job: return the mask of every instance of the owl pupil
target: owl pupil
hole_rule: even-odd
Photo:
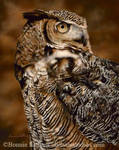
[[[64,29],[64,25],[61,25],[61,28]]]

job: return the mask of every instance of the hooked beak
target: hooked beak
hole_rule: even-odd
[[[87,38],[84,32],[82,31],[80,34],[80,38],[74,41],[82,44],[84,45],[82,46],[86,46],[87,44]]]

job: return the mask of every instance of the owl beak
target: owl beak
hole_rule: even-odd
[[[79,43],[83,44],[83,46],[86,46],[87,44],[87,39],[84,33],[82,31],[79,36],[80,38],[76,40],[75,41]]]
[[[87,44],[87,40],[83,34],[80,41],[83,45],[84,46],[88,45]]]

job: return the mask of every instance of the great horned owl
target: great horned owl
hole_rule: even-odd
[[[24,13],[24,17],[28,20],[18,41],[16,56],[15,69],[16,77],[21,86],[24,102],[25,111],[28,122],[29,129],[33,148],[42,150],[51,149],[66,149],[70,150],[77,149],[90,149],[92,150],[97,149],[96,144],[108,143],[117,144],[119,143],[119,73],[119,65],[110,61],[96,57],[92,53],[89,41],[89,38],[87,30],[86,20],[83,18],[73,13],[66,11],[46,11],[36,10],[32,12]]]

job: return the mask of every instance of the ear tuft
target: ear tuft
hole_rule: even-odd
[[[45,11],[39,10],[35,10],[31,12],[27,12],[23,13],[23,17],[28,20],[33,21],[40,20],[44,18],[52,18],[50,17],[56,18],[50,15]]]

